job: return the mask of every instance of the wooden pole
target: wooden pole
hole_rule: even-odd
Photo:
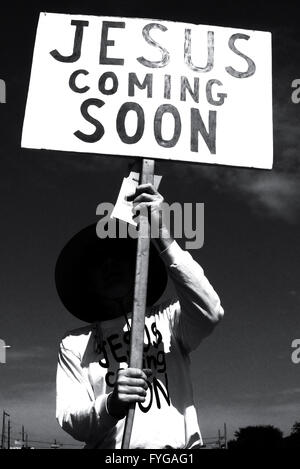
[[[144,332],[145,318],[146,302],[149,258],[150,234],[149,224],[147,215],[141,214],[139,220],[139,229],[136,261],[135,284],[134,296],[133,315],[131,329],[130,354],[129,366],[132,367],[142,369],[142,365],[144,341]],[[122,445],[122,449],[126,449],[130,448],[130,440],[132,431],[135,408],[135,404],[132,404],[129,408],[125,423]],[[142,166],[142,171],[140,177],[140,184],[153,183],[154,175],[154,160],[148,159],[143,159]]]

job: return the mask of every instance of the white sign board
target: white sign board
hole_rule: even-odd
[[[38,26],[22,138],[22,147],[89,153],[123,155],[225,165],[264,168],[271,168],[273,158],[271,33],[157,20],[41,13]]]

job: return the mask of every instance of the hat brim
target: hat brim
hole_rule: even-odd
[[[95,282],[91,281],[96,272],[96,268],[99,269],[104,261],[112,251],[115,256],[119,256],[125,258],[131,266],[135,266],[136,260],[137,240],[130,238],[111,238],[99,239],[96,233],[96,223],[85,228],[75,235],[66,245],[62,250],[58,258],[55,269],[55,281],[58,294],[62,302],[66,308],[71,314],[80,319],[87,322],[93,322],[97,320],[106,320],[111,319],[108,311],[102,310],[99,301],[99,292],[95,291]],[[147,294],[147,306],[153,305],[164,292],[167,282],[167,273],[164,264],[155,247],[151,244],[150,249]]]

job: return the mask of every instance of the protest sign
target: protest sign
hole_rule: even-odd
[[[147,19],[41,13],[38,26],[22,138],[22,146],[30,148],[167,159],[197,163],[205,163],[271,169],[273,160],[271,34],[266,32]]]

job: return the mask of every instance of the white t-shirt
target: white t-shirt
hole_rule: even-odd
[[[193,396],[190,369],[189,353],[196,348],[204,337],[208,336],[224,313],[218,296],[204,275],[203,269],[196,263],[188,252],[182,250],[174,241],[162,255],[177,292],[178,299],[147,309],[145,321],[143,368],[151,368],[153,373],[148,380],[149,385],[145,402],[136,405],[130,448],[147,448],[151,449],[172,448],[198,448],[202,443]],[[57,419],[62,428],[78,440],[86,443],[86,448],[117,449],[121,447],[125,418],[118,420],[107,413],[106,403],[108,394],[112,392],[118,369],[127,367],[130,335],[125,317],[114,319],[97,323],[72,331],[65,335],[60,345],[57,374]]]

